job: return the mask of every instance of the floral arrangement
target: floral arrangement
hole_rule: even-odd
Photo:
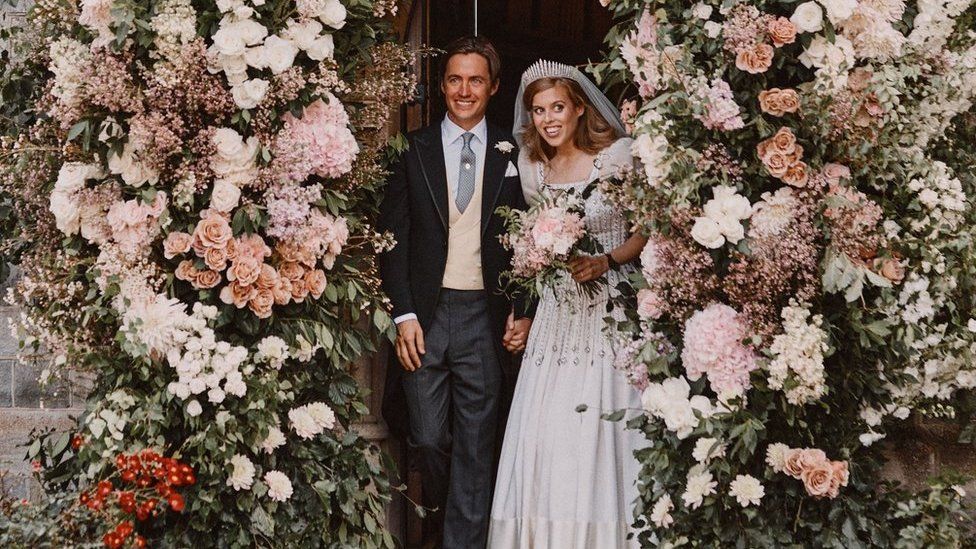
[[[524,292],[528,295],[540,295],[542,287],[552,287],[567,276],[568,260],[578,254],[596,252],[598,245],[586,232],[583,220],[583,210],[586,198],[595,187],[590,187],[578,193],[573,188],[555,191],[525,211],[500,208],[499,213],[505,221],[506,233],[501,236],[502,245],[513,252],[512,269],[501,275],[507,282],[509,291]]]
[[[936,505],[938,517],[903,512],[906,500],[918,501],[881,479],[882,439],[903,419],[935,408],[973,417],[961,403],[976,385],[976,324],[972,289],[976,283],[976,185],[973,158],[960,143],[975,109],[976,5],[970,0],[909,3],[903,0],[701,1],[696,3],[611,0],[605,3],[619,21],[609,36],[611,57],[591,69],[601,84],[632,90],[627,120],[636,136],[633,151],[644,167],[605,187],[616,203],[649,237],[626,309],[628,320],[614,323],[625,334],[615,361],[642,393],[646,414],[629,425],[646,433],[649,444],[637,453],[644,466],[635,516],[644,546],[896,546],[909,530],[913,539],[962,539],[955,504]]]
[[[95,381],[71,451],[49,466],[60,483],[50,485],[52,503],[73,490],[81,507],[120,519],[96,538],[109,547],[146,543],[243,547],[272,544],[326,546],[393,546],[394,540],[380,527],[391,490],[380,451],[356,433],[354,424],[367,413],[351,368],[391,325],[376,273],[374,255],[392,243],[372,228],[376,191],[386,176],[386,123],[394,107],[413,96],[415,83],[408,69],[416,54],[390,41],[385,16],[396,12],[396,1],[293,1],[141,2],[41,0],[33,5],[25,28],[11,36],[12,57],[0,83],[14,116],[3,119],[0,205],[18,214],[4,217],[3,258],[19,262],[23,275],[7,296],[25,312],[15,326],[26,354],[49,354],[51,378],[71,368],[88,371]]]

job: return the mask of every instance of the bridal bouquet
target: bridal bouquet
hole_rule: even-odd
[[[628,334],[617,363],[642,391],[646,415],[630,424],[646,434],[649,446],[637,454],[643,465],[638,525],[644,546],[782,546],[827,547],[962,546],[964,533],[952,525],[961,502],[955,490],[939,488],[914,496],[890,489],[880,467],[898,445],[879,441],[903,428],[906,417],[937,413],[972,418],[976,347],[976,215],[974,163],[967,150],[976,95],[976,2],[970,0],[905,1],[901,0],[705,0],[700,2],[613,0],[608,3],[619,23],[608,39],[614,51],[595,71],[601,85],[627,87],[642,104],[633,112],[634,153],[644,167],[607,193],[648,237],[626,322],[615,326]],[[944,501],[918,516],[904,512],[927,501]],[[976,428],[971,422],[960,438],[971,440]]]
[[[597,253],[599,245],[586,231],[583,219],[586,191],[578,194],[570,189],[548,197],[526,211],[501,208],[498,213],[505,219],[507,232],[501,237],[503,245],[513,252],[512,269],[502,275],[507,280],[509,288],[513,287],[535,296],[539,295],[541,287],[551,286],[567,275],[568,262],[576,255]],[[593,283],[585,283],[582,288],[589,290],[593,287]]]

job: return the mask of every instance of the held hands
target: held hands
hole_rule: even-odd
[[[506,350],[513,353],[519,352],[524,350],[526,345],[528,334],[531,326],[532,320],[528,318],[514,319],[514,314],[510,313],[506,321],[506,328],[502,343]]]
[[[569,262],[570,271],[574,280],[578,283],[583,283],[595,280],[602,276],[609,271],[609,265],[608,258],[604,255],[598,256],[578,256],[573,258]]]
[[[397,325],[397,336],[395,342],[395,349],[399,360],[405,370],[412,372],[421,367],[421,355],[425,354],[424,334],[418,320],[410,319],[412,320],[406,320]]]

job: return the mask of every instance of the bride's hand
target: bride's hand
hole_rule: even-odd
[[[574,280],[578,283],[585,283],[599,278],[609,271],[609,266],[607,256],[600,256],[579,256],[572,259],[569,263],[570,271]]]

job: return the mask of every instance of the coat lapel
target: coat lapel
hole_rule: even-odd
[[[448,195],[446,171],[440,125],[436,124],[429,127],[429,131],[419,134],[416,139],[416,150],[420,166],[427,186],[444,229],[448,231]]]
[[[487,229],[489,219],[494,211],[502,186],[509,156],[498,151],[495,146],[504,136],[493,125],[488,125],[488,140],[486,150],[486,162],[483,177],[483,186],[481,220],[482,237]]]

